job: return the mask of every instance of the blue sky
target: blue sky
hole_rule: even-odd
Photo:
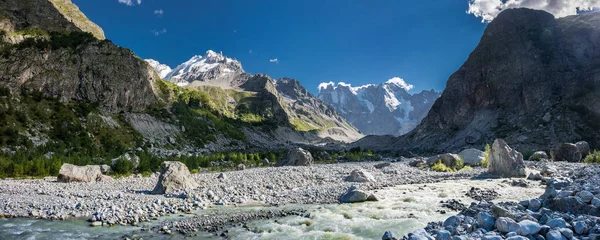
[[[173,67],[198,54],[203,55],[206,50],[211,49],[241,61],[245,70],[251,73],[266,73],[276,78],[289,77],[298,79],[309,91],[316,93],[320,82],[341,81],[355,85],[384,82],[394,77],[400,77],[416,87],[412,92],[428,89],[443,90],[449,76],[460,67],[477,44],[486,26],[481,19],[467,13],[469,2],[460,0],[413,1],[391,0],[361,1],[357,0],[304,0],[300,1],[274,0],[143,0],[140,4],[135,0],[128,5],[115,0],[92,1],[88,0],[73,0],[88,17],[103,28],[107,37],[117,44],[131,49],[142,58],[152,58]],[[268,60],[277,58],[279,62],[275,63]]]

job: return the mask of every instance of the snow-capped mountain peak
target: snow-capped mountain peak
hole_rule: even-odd
[[[149,63],[154,70],[158,73],[160,77],[164,79],[172,70],[169,66],[165,64],[161,64],[161,63],[153,59],[145,59],[145,61]]]
[[[420,93],[412,95],[407,92],[415,87],[405,82],[403,79],[396,77],[378,85],[370,84],[354,87],[352,85],[342,82],[336,84],[332,82],[322,83],[318,86],[319,92],[318,97],[337,111],[345,118],[365,134],[384,134],[401,135],[406,133],[413,129],[422,119],[426,114],[440,94],[434,91],[424,91]]]
[[[163,78],[172,82],[180,86],[185,86],[194,81],[198,81],[207,82],[215,80],[223,80],[230,81],[233,75],[244,73],[243,69],[240,62],[234,59],[228,58],[220,52],[218,53],[212,50],[207,50],[204,56],[199,55],[195,55],[185,62],[181,64],[174,69],[165,74]],[[165,69],[160,69],[156,61],[151,60],[155,62],[148,61],[156,71],[162,74],[168,70]],[[223,85],[223,81],[219,81],[219,85]]]
[[[401,88],[406,89],[404,90],[409,91],[413,89],[414,87],[414,85],[406,83],[403,79],[398,77],[394,77],[394,78],[387,80],[389,81],[384,82],[389,85],[394,85]]]

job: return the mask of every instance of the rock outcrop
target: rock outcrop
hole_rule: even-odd
[[[488,167],[489,173],[495,176],[506,177],[526,177],[527,175],[525,165],[523,159],[523,155],[517,151],[509,147],[504,140],[500,139],[496,139],[492,145],[490,154],[489,159]]]
[[[414,131],[379,149],[397,151],[450,152],[469,147],[481,149],[495,138],[503,138],[517,149],[524,151],[539,149],[550,149],[553,145],[564,142],[574,142],[582,139],[587,141],[592,148],[600,148],[600,54],[597,47],[600,43],[600,13],[571,16],[556,19],[553,15],[543,11],[527,9],[507,9],[499,14],[487,27],[479,44],[466,61],[448,80],[445,90],[418,127]]]
[[[79,166],[64,163],[61,167],[58,174],[57,181],[66,183],[71,182],[84,182],[107,181],[111,181],[112,179],[111,177],[103,175],[101,166],[97,165]]]
[[[189,170],[186,165],[181,162],[173,161],[166,161],[161,164],[160,173],[157,183],[152,193],[159,194],[163,194],[171,192],[175,190],[182,190],[191,189],[195,188],[199,186],[191,174]]]
[[[308,151],[301,148],[296,148],[291,150],[290,150],[285,157],[277,162],[277,166],[311,166],[314,162],[314,160],[311,153]]]
[[[8,89],[13,93],[40,93],[46,97],[58,99],[63,102],[79,101],[98,104],[105,109],[112,112],[127,111],[143,111],[150,105],[158,102],[156,82],[160,79],[149,65],[135,56],[132,51],[119,47],[104,39],[101,29],[86,18],[70,0],[9,0],[0,4],[0,13],[3,17],[0,23],[0,29],[4,32],[2,41],[5,46],[0,57],[0,87]],[[36,40],[26,42],[25,39]]]

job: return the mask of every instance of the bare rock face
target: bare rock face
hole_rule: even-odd
[[[496,139],[493,144],[491,150],[488,166],[489,173],[495,176],[506,177],[527,177],[526,172],[525,165],[523,159],[523,155],[517,151],[509,147],[504,140],[500,139]]]
[[[554,151],[554,160],[557,161],[577,162],[581,162],[582,158],[582,154],[577,146],[577,145],[570,143],[562,143],[564,144],[560,144],[558,148]]]
[[[195,188],[199,186],[192,176],[186,165],[181,162],[171,161],[166,161],[161,164],[160,173],[157,183],[152,193],[159,194],[163,194],[171,192],[175,190],[186,189],[191,189]]]
[[[111,181],[112,179],[111,177],[103,175],[101,166],[97,165],[79,166],[64,163],[61,167],[57,179],[58,182],[66,182],[64,183],[73,182],[84,182],[107,181]]]
[[[355,169],[357,170],[353,170],[349,176],[345,178],[345,181],[352,182],[375,182],[375,178],[368,172],[363,169]]]
[[[289,151],[286,157],[277,162],[277,166],[311,166],[314,162],[314,160],[310,152],[301,148],[297,148]]]
[[[536,149],[545,149],[556,143],[574,142],[584,138],[592,148],[600,147],[600,76],[599,68],[600,54],[596,47],[600,44],[600,13],[571,16],[556,19],[553,15],[543,11],[527,9],[507,9],[499,14],[487,27],[478,45],[465,62],[448,80],[445,90],[426,116],[415,130],[380,148],[398,151],[449,152],[471,147],[482,149],[485,144],[501,137],[521,151]]]
[[[4,31],[0,40],[0,45],[4,46],[0,62],[0,87],[8,89],[13,93],[40,93],[47,97],[58,99],[63,102],[76,101],[94,103],[111,112],[132,111],[143,111],[150,105],[158,102],[159,89],[157,85],[160,78],[147,63],[135,56],[132,51],[117,46],[105,39],[102,30],[92,22],[88,20],[70,0],[8,0],[0,4],[0,30]],[[39,44],[16,44],[27,39],[37,39]]]

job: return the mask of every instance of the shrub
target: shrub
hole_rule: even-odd
[[[600,151],[598,151],[596,150],[587,155],[585,159],[584,160],[585,163],[596,164],[600,163]]]
[[[462,157],[458,157],[460,158],[455,162],[454,169],[457,170],[463,169],[465,166],[464,159],[463,161]]]
[[[482,161],[481,166],[483,167],[487,167],[489,163],[489,159],[491,152],[491,148],[489,144],[486,144],[484,154],[484,159]]]
[[[127,159],[120,158],[114,164],[112,169],[115,174],[120,175],[130,175],[133,169],[131,161],[125,160]]]
[[[440,161],[438,161],[433,165],[431,169],[434,171],[439,172],[454,172],[454,169],[450,168]]]

